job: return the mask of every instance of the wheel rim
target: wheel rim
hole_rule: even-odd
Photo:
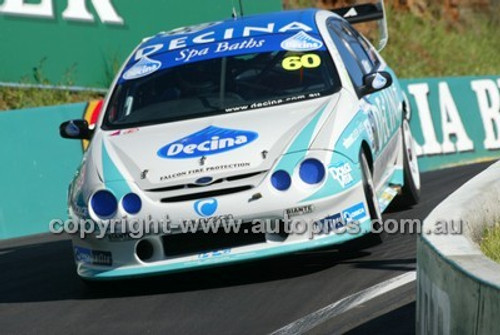
[[[420,188],[420,176],[417,157],[416,158],[416,153],[415,142],[411,133],[410,127],[407,120],[404,120],[403,125],[403,133],[405,145],[405,151],[406,159],[408,163],[412,179],[417,190],[421,189]]]

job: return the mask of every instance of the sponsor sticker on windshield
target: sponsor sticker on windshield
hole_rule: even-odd
[[[162,63],[160,61],[149,59],[146,55],[139,60],[139,61],[126,71],[123,75],[123,79],[128,80],[137,79],[151,74],[157,71],[161,67]]]
[[[302,31],[285,40],[281,44],[281,48],[285,50],[299,52],[317,50],[323,47],[323,42],[311,36],[305,32]]]
[[[238,31],[233,28],[224,28],[225,25],[210,27],[200,32],[183,36],[164,35],[153,39],[139,48],[129,63],[120,79],[120,83],[124,81],[140,78],[151,74],[161,69],[165,69],[189,63],[219,58],[256,53],[275,52],[281,51],[302,52],[317,50],[326,50],[318,32],[308,25],[297,22],[284,24],[270,23],[263,27],[243,27]],[[317,60],[313,59],[308,62],[314,65]]]

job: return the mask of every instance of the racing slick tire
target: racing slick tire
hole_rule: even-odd
[[[403,150],[403,161],[404,183],[398,201],[398,205],[402,207],[408,207],[418,204],[420,197],[420,190],[421,186],[420,175],[417,158],[416,156],[415,143],[412,136],[408,120],[405,117],[402,124]]]
[[[380,229],[382,224],[382,215],[378,204],[378,200],[373,182],[373,178],[372,171],[368,163],[365,152],[361,151],[359,161],[360,161],[362,176],[363,187],[369,215],[372,222],[372,231],[364,237],[366,244],[378,244],[382,242],[385,236],[384,231]]]

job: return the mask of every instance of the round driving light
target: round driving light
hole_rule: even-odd
[[[285,171],[281,170],[274,172],[272,176],[271,177],[271,182],[274,187],[278,190],[283,191],[287,190],[290,187],[291,183],[291,178],[289,174]]]
[[[131,214],[136,214],[140,211],[142,206],[142,202],[140,198],[137,194],[133,193],[129,193],[123,197],[122,202],[123,209],[128,213]]]
[[[316,184],[320,183],[323,179],[325,175],[325,168],[323,164],[319,160],[310,158],[305,160],[301,163],[299,171],[299,175],[302,180],[303,181],[308,184]]]
[[[112,193],[106,190],[100,190],[93,194],[90,201],[92,209],[96,215],[102,218],[107,218],[113,215],[117,210],[118,204],[116,199]]]

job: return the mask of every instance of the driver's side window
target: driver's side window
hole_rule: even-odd
[[[374,63],[358,40],[359,35],[346,23],[342,21],[334,19],[328,21],[328,27],[330,35],[335,44],[346,67],[353,83],[356,89],[363,86],[363,79],[365,75],[373,72],[377,64]]]

